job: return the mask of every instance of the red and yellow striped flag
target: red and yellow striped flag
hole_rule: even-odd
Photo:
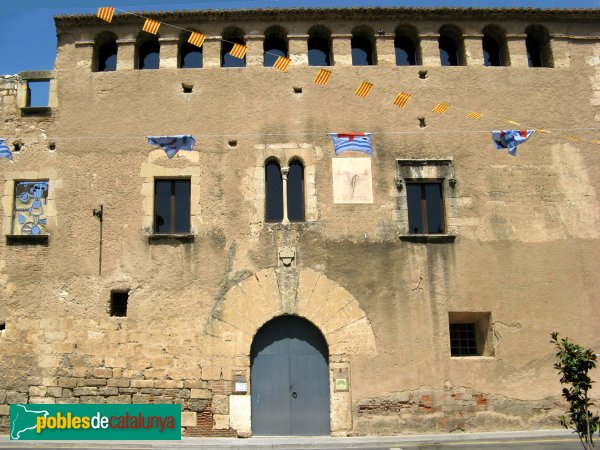
[[[441,114],[445,113],[450,107],[451,106],[445,103],[439,103],[439,104],[435,106],[432,110],[432,112],[436,113]]]
[[[192,32],[188,40],[189,43],[193,45],[198,47],[202,47],[203,43],[206,38],[206,35],[196,32]]]
[[[315,78],[314,81],[317,84],[324,85],[322,86],[327,85],[331,77],[332,73],[332,71],[325,69],[320,69]]]
[[[358,87],[355,92],[355,95],[361,97],[366,98],[369,94],[373,87],[372,83],[366,81],[362,81]]]
[[[160,26],[160,22],[157,21],[152,19],[147,18],[145,22],[143,27],[143,31],[145,31],[151,34],[157,34],[158,30]]]
[[[99,18],[110,23],[111,23],[114,15],[115,9],[114,7],[101,7],[98,9],[97,16]]]
[[[244,58],[247,51],[247,46],[240,44],[235,43],[232,48],[230,52],[231,56],[239,59],[243,59]]]
[[[407,104],[408,100],[412,97],[410,94],[404,92],[400,92],[396,97],[394,101],[394,104],[402,108],[403,107]]]
[[[275,67],[281,71],[284,72],[287,70],[291,63],[291,59],[281,56],[279,56],[276,61],[275,60],[274,67]]]
[[[466,117],[472,119],[480,119],[482,117],[482,113],[472,112],[468,114],[467,113]]]

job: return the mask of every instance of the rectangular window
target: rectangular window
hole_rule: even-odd
[[[190,196],[191,188],[189,179],[160,179],[155,181],[155,199],[154,203],[155,217],[154,232],[157,234],[186,234],[190,232]]]
[[[48,179],[41,181],[16,181],[13,214],[13,224],[12,235],[42,235],[46,234],[46,226],[47,224],[46,213],[48,197]]]
[[[450,334],[451,356],[478,356],[477,347],[477,343],[474,323],[456,323],[454,324],[450,324]]]
[[[129,291],[111,291],[110,308],[110,315],[116,317],[125,317],[127,314],[127,308]]]
[[[406,182],[409,226],[409,233],[414,234],[441,234],[445,233],[442,182]]]
[[[487,312],[449,312],[449,319],[450,352],[452,357],[481,356],[494,356],[492,334],[489,329],[491,322],[491,313]]]

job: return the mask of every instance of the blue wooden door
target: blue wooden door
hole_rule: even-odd
[[[329,378],[327,345],[320,331],[308,321],[295,316],[282,316],[269,322],[262,327],[255,336],[251,351],[251,379],[252,427],[254,435],[328,435],[330,431],[329,422]]]

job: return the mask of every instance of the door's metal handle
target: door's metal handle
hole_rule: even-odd
[[[293,398],[297,398],[297,393],[296,392],[292,392],[292,396]]]

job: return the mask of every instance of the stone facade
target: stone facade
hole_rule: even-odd
[[[206,33],[203,69],[177,69],[179,29],[162,26],[159,70],[134,70],[135,49],[142,19],[118,15],[110,26],[91,16],[57,17],[58,49],[55,70],[42,76],[51,79],[48,111],[28,111],[24,94],[28,75],[0,77],[0,134],[12,148],[15,142],[23,144],[13,163],[0,159],[1,224],[5,239],[0,239],[0,431],[7,432],[10,403],[180,403],[185,436],[248,436],[253,432],[250,394],[235,394],[232,387],[237,374],[250,382],[250,347],[259,328],[275,317],[298,314],[319,328],[329,348],[330,392],[330,431],[336,435],[555,428],[562,406],[549,335],[554,330],[594,349],[600,346],[594,315],[600,283],[595,264],[600,250],[600,174],[596,131],[567,129],[597,129],[600,58],[599,11],[445,10],[346,10],[156,13],[157,20]],[[372,131],[372,203],[334,203],[333,149],[327,132]],[[276,157],[284,167],[297,157],[304,166],[305,222],[266,223],[265,161]],[[182,236],[154,236],[154,182],[165,177],[191,180],[190,234]],[[48,179],[47,241],[12,241],[15,181]],[[408,229],[406,180],[441,179],[446,222],[444,235],[411,236]],[[486,349],[479,356],[451,357],[449,330],[450,315],[487,314],[490,319]],[[332,36],[333,76],[326,88],[312,83],[318,68],[307,66],[307,32],[315,23],[329,27]],[[555,132],[535,134],[515,158],[493,150],[488,130],[510,128],[505,119]],[[263,31],[274,24],[285,28],[292,65],[286,73],[262,66]],[[483,67],[480,31],[489,23],[505,28],[510,67]],[[220,68],[220,35],[229,25],[243,29],[249,49],[246,68]],[[532,23],[548,28],[554,68],[528,68],[524,32]],[[463,30],[466,66],[441,67],[437,45],[440,27],[450,22]],[[418,30],[422,66],[395,66],[394,29],[408,22]],[[367,24],[374,32],[377,66],[352,67],[350,40],[353,27]],[[119,48],[116,72],[93,72],[96,36],[107,29],[115,33]],[[163,151],[147,145],[144,136],[185,133],[196,136],[197,148],[168,160]],[[109,315],[110,292],[129,292],[126,318]],[[363,79],[376,85],[367,99],[354,97],[354,90]],[[402,110],[392,103],[399,90],[415,97]],[[335,375],[345,373],[349,390],[334,390]],[[453,107],[444,115],[431,113],[434,104],[444,101]],[[476,122],[464,117],[471,110],[485,114]],[[91,213],[103,205],[102,223]],[[366,156],[352,153],[337,158]]]

